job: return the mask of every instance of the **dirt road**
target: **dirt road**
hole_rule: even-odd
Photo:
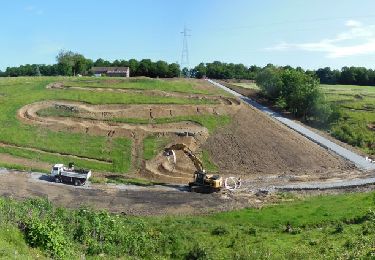
[[[33,174],[14,171],[10,171],[2,169],[0,172],[0,196],[12,197],[18,199],[23,199],[33,197],[43,197],[47,198],[56,205],[71,208],[76,208],[82,206],[87,206],[97,209],[106,209],[113,212],[135,215],[156,215],[173,214],[177,215],[196,214],[203,214],[214,212],[234,209],[243,207],[248,204],[245,199],[238,200],[222,194],[204,194],[192,193],[185,191],[183,186],[163,186],[145,187],[121,185],[91,185],[82,187],[78,187],[50,182],[46,176],[39,174]]]

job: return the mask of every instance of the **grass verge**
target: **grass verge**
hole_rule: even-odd
[[[17,244],[23,245],[23,253],[30,256],[33,249],[25,248],[25,243],[49,256],[56,258],[80,258],[84,257],[131,258],[208,259],[256,259],[260,258],[275,259],[316,259],[359,258],[372,259],[375,254],[374,242],[375,230],[375,192],[366,193],[320,196],[269,206],[259,209],[252,208],[204,216],[190,216],[136,217],[111,214],[105,211],[97,211],[86,208],[70,210],[55,207],[45,199],[30,199],[19,202],[11,199],[0,198],[0,228],[9,226],[9,236],[0,235],[0,245],[7,243],[7,237],[16,237]]]

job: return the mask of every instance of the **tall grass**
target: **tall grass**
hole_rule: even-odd
[[[0,198],[0,241],[0,245],[4,245],[3,255],[8,256],[19,246],[20,253],[30,257],[37,252],[42,252],[47,256],[67,259],[104,257],[109,258],[176,259],[254,259],[262,258],[273,259],[322,259],[361,258],[370,259],[374,256],[375,216],[375,192],[353,194],[321,196],[301,200],[295,199],[291,202],[284,202],[279,205],[268,206],[260,209],[246,209],[204,216],[184,216],[136,217],[112,214],[105,211],[97,211],[86,208],[71,210],[56,207],[44,199],[30,199],[20,202],[10,199]],[[31,249],[25,246],[26,243],[37,249]],[[286,198],[281,193],[279,199]],[[288,224],[289,230],[285,231]]]
[[[322,90],[326,95],[329,102],[336,105],[341,112],[341,116],[340,120],[332,124],[329,128],[330,131],[333,136],[342,141],[359,148],[365,153],[375,155],[375,131],[370,129],[369,126],[375,123],[375,87],[371,86],[336,85],[321,85]]]

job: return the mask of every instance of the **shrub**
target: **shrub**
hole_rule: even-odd
[[[53,256],[59,258],[67,258],[70,252],[71,246],[67,237],[64,232],[63,228],[55,222],[46,219],[30,218],[25,225],[25,236],[27,243],[33,247],[37,247],[42,249],[48,252]]]
[[[256,236],[257,230],[255,227],[250,227],[247,231],[246,233],[249,235]]]
[[[224,227],[223,227],[219,226],[221,227],[216,227],[216,228],[212,230],[211,234],[213,235],[217,235],[219,236],[228,234],[230,232]]]
[[[342,233],[344,231],[344,227],[342,223],[340,221],[335,227],[335,229],[333,233],[335,234]]]
[[[204,248],[198,245],[195,245],[188,253],[185,257],[186,260],[208,260],[212,258],[209,256],[209,252]]]

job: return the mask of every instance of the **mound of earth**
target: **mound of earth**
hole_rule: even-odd
[[[354,167],[339,157],[332,154],[325,149],[270,118],[258,111],[249,107],[243,106],[233,117],[231,124],[217,131],[214,135],[210,136],[203,147],[209,151],[214,162],[217,164],[221,174],[227,175],[242,176],[246,178],[253,178],[268,176],[273,176],[277,178],[287,177],[294,178],[298,176],[304,176],[308,179],[317,179],[328,178],[341,175],[348,170],[352,170]]]

